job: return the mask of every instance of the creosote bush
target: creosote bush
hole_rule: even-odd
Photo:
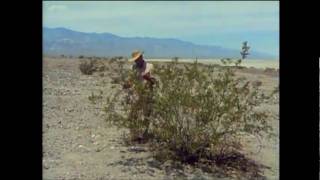
[[[81,60],[79,67],[80,71],[84,74],[87,75],[91,75],[95,72],[100,72],[105,71],[106,67],[103,62],[102,60],[92,59],[88,59],[90,60]]]
[[[152,89],[146,88],[147,84],[140,83],[135,77],[134,72],[122,70],[121,73],[131,78],[133,86],[131,89],[122,90],[108,98],[108,106],[104,108],[107,115],[107,121],[121,128],[126,128],[130,131],[129,136],[131,141],[148,142],[156,157],[160,160],[174,159],[181,162],[194,164],[200,162],[208,161],[212,164],[223,164],[242,149],[241,138],[246,135],[262,136],[266,135],[273,136],[272,128],[267,119],[269,115],[265,112],[256,109],[268,96],[262,95],[258,85],[253,85],[244,78],[235,78],[235,71],[242,61],[237,61],[235,65],[230,59],[223,60],[224,66],[201,66],[196,62],[190,65],[178,63],[178,59],[173,59],[173,62],[160,66],[155,66],[155,70],[154,74],[157,78],[157,82]]]
[[[97,95],[92,92],[90,96],[88,96],[89,101],[94,104],[96,104],[96,101],[101,99],[104,97],[102,96],[103,92],[101,90],[98,95],[97,93]]]

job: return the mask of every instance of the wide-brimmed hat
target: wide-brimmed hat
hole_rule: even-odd
[[[132,54],[132,58],[128,60],[131,62],[132,62],[136,61],[139,57],[143,55],[143,52],[136,50],[137,51],[133,51]]]

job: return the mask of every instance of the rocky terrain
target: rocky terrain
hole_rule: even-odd
[[[79,59],[49,58],[44,56],[43,63],[43,179],[51,180],[74,179],[92,180],[119,179],[153,179],[157,180],[162,179],[231,179],[219,177],[217,174],[210,174],[199,169],[188,166],[172,166],[167,163],[162,164],[152,158],[152,153],[147,148],[142,146],[134,147],[125,145],[121,139],[126,129],[118,129],[107,124],[104,119],[104,115],[101,109],[104,104],[104,100],[97,101],[96,104],[91,103],[88,98],[92,93],[106,95],[112,93],[117,86],[111,83],[113,73],[116,73],[112,67],[108,68],[105,72],[91,75],[83,75],[79,69]],[[261,146],[257,147],[257,139],[253,139],[248,144],[248,149],[253,149],[252,153],[246,154],[267,167],[264,171],[265,179],[276,180],[279,174],[279,165],[278,140],[261,140]],[[238,74],[244,76],[253,81],[261,81],[263,89],[268,93],[278,86],[279,80],[278,76],[271,73],[256,70],[255,72],[245,71],[238,72]],[[275,97],[260,107],[271,112],[274,115],[269,119],[274,123],[274,128],[278,131],[279,106],[278,96]]]

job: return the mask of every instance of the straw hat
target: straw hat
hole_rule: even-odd
[[[131,62],[133,62],[137,60],[137,59],[144,53],[137,50],[135,51],[133,51],[132,54],[132,58],[128,60]]]

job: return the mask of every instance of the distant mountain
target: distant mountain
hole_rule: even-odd
[[[64,28],[49,28],[43,27],[43,51],[45,55],[62,55],[60,54],[77,56],[81,55],[90,56],[130,56],[131,52],[136,49],[145,51],[146,57],[153,58],[171,58],[175,56],[182,58],[240,58],[240,48],[241,42],[239,42],[239,50],[229,49],[217,46],[201,45],[197,45],[190,42],[183,41],[176,39],[145,38],[139,37],[122,37],[109,33],[89,33],[79,32]],[[268,54],[256,52],[252,52],[247,58],[260,59],[275,59],[275,57]]]

